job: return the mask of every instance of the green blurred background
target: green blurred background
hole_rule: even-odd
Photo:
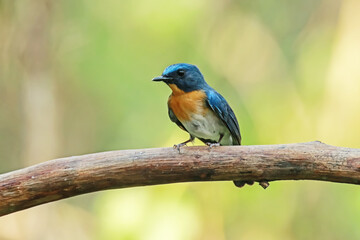
[[[245,145],[290,143],[318,140],[334,145],[360,148],[360,0],[303,0],[299,1],[271,0],[250,0],[194,1],[152,0],[59,1],[51,0],[24,1],[0,0],[0,172],[6,172],[55,158],[109,150],[161,147],[168,147],[187,139],[187,135],[168,119],[166,103],[170,90],[166,85],[151,82],[152,78],[160,74],[167,65],[180,62],[196,64],[202,71],[208,83],[225,96],[237,115]],[[236,189],[231,182],[187,183],[106,191],[89,194],[41,206],[0,218],[0,239],[10,240],[75,239],[124,239],[128,240],[193,239],[219,240],[226,239],[273,240],[327,239],[360,239],[360,192],[358,186],[310,181],[275,181],[265,192],[259,185]]]

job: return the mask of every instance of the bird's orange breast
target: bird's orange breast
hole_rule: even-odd
[[[190,92],[185,92],[181,90],[174,84],[169,84],[169,86],[173,92],[170,96],[168,100],[168,105],[180,122],[191,120],[190,119],[192,114],[200,114],[205,115],[206,111],[205,105],[205,101],[206,95],[204,91],[198,90]]]

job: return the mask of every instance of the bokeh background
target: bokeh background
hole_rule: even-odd
[[[0,173],[6,172],[55,158],[109,150],[162,147],[167,147],[186,139],[187,135],[168,119],[166,103],[170,90],[165,84],[151,82],[152,78],[160,74],[167,65],[180,62],[195,63],[204,74],[209,84],[225,96],[237,115],[245,145],[290,143],[318,140],[334,145],[360,148],[360,0],[303,0],[299,1],[273,0],[211,0],[152,0],[57,1],[53,0],[22,1],[0,0]],[[0,218],[0,239],[8,240],[77,239],[131,240],[190,239],[220,240],[225,239],[270,240],[331,239],[360,239],[360,191],[358,186],[310,181],[275,181],[265,192],[259,185],[236,190],[231,182],[186,183],[98,192],[44,205]]]

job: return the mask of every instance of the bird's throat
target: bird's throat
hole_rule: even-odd
[[[185,94],[186,93],[182,90],[178,88],[176,84],[168,84],[168,85],[171,89],[173,93],[174,96],[177,96]]]

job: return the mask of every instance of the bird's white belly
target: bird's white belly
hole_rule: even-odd
[[[193,114],[191,117],[191,121],[186,121],[182,122],[182,123],[188,132],[195,137],[215,141],[213,142],[218,142],[220,138],[220,135],[224,135],[221,142],[221,145],[232,145],[232,140],[231,135],[228,129],[222,121],[210,110],[206,115],[198,114]]]

